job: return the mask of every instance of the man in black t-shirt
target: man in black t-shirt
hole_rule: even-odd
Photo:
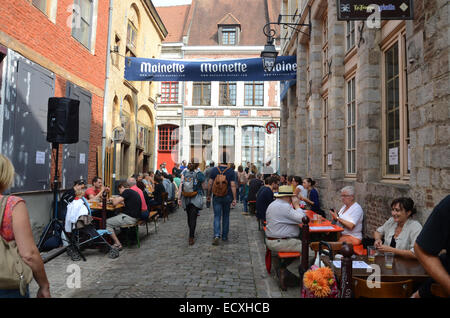
[[[248,200],[249,210],[251,214],[255,214],[256,212],[256,195],[259,190],[263,185],[264,187],[264,181],[260,179],[262,176],[259,172],[256,177],[250,180],[249,183]]]
[[[435,282],[439,284],[449,297],[450,295],[450,195],[447,195],[433,210],[426,222],[421,232],[417,238],[414,248],[416,256],[427,272],[432,278],[422,285],[419,289],[412,297],[420,298],[432,297],[431,291],[431,284]],[[441,253],[443,249],[447,252]]]
[[[266,211],[269,205],[275,200],[274,193],[278,192],[279,182],[277,177],[271,176],[273,177],[268,177],[265,181],[266,185],[260,188],[256,196],[256,217],[261,221],[266,221]]]
[[[106,229],[111,233],[111,237],[114,241],[113,247],[121,250],[122,246],[115,233],[113,229],[123,225],[134,224],[140,219],[141,215],[141,199],[139,195],[136,191],[129,189],[128,183],[121,183],[118,187],[119,192],[120,196],[111,198],[110,200],[114,206],[115,205],[122,203],[124,204],[124,210],[116,216],[106,219]]]

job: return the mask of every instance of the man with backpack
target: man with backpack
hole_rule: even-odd
[[[210,198],[213,193],[214,226],[214,234],[213,245],[219,245],[220,236],[224,242],[228,240],[229,224],[230,204],[234,207],[236,204],[236,186],[234,170],[228,167],[226,157],[226,153],[223,153],[222,163],[217,167],[211,171],[208,187],[208,198]]]

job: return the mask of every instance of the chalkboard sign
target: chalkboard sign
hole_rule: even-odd
[[[337,19],[341,21],[346,20],[367,20],[374,12],[373,8],[368,10],[369,5],[377,5],[380,11],[380,20],[413,20],[413,0],[385,1],[387,0],[337,0],[337,9],[338,15]]]

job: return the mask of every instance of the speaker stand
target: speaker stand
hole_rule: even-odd
[[[61,227],[61,224],[58,219],[58,187],[59,183],[58,178],[58,169],[59,147],[60,143],[52,143],[52,150],[54,149],[56,150],[55,163],[55,172],[53,182],[53,196],[54,202],[53,215],[48,225],[46,226],[44,234],[42,235],[37,247],[41,253],[41,248],[43,243],[47,240],[49,233],[50,229],[52,229],[57,222]],[[86,261],[86,259],[77,246],[72,243],[72,240],[69,239],[68,242],[69,246],[73,248],[77,251],[84,261]],[[70,238],[64,228],[64,224],[62,224],[62,230],[67,238]]]

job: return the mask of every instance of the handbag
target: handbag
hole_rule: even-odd
[[[1,236],[0,249],[0,289],[19,289],[22,296],[25,296],[27,287],[33,277],[32,269],[24,262],[19,254],[15,240],[8,242]],[[0,205],[1,209],[0,216],[0,227],[2,222],[7,202],[9,196],[3,196]]]

